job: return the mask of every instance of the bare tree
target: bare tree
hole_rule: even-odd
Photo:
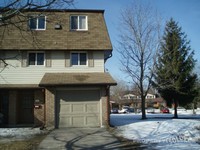
[[[128,89],[125,81],[121,80],[118,79],[117,82],[117,86],[112,86],[111,89],[111,93],[112,99],[113,99],[118,102],[119,102],[119,99],[120,101],[125,94]]]
[[[0,3],[0,47],[4,38],[4,35],[14,28],[18,30],[21,34],[21,35],[27,42],[31,43],[35,46],[37,46],[40,44],[39,41],[35,35],[34,32],[29,32],[29,37],[32,37],[28,39],[25,35],[25,33],[28,34],[27,31],[27,26],[25,26],[25,25],[30,18],[30,16],[28,16],[26,12],[30,11],[28,10],[35,11],[39,10],[42,12],[40,13],[47,11],[45,10],[54,9],[66,9],[73,5],[74,4],[74,0],[1,0]],[[7,67],[12,65],[13,64],[8,64],[6,60],[13,59],[18,59],[20,52],[16,55],[10,56],[9,58],[5,57],[4,58],[3,52],[0,52],[0,73]],[[54,18],[58,19],[56,16]]]
[[[0,2],[1,6],[0,11],[1,17],[1,19],[5,21],[11,18],[17,14],[23,12],[23,10],[28,9],[36,10],[39,9],[55,9],[60,8],[58,9],[65,8],[65,9],[67,8],[71,5],[73,5],[74,0],[3,0]]]
[[[159,41],[160,19],[155,10],[154,12],[150,5],[146,5],[139,3],[134,2],[131,6],[126,8],[121,14],[121,27],[122,31],[121,31],[118,51],[120,55],[121,59],[120,59],[122,66],[122,70],[131,78],[131,82],[138,87],[142,102],[142,119],[146,119],[145,106],[145,98],[147,93],[151,86],[151,81],[153,74],[154,62],[154,58],[157,50],[159,46]]]

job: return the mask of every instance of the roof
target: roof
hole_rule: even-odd
[[[58,86],[75,85],[117,85],[116,81],[111,77],[109,73],[46,73],[43,77],[39,85],[42,86]]]
[[[104,13],[105,10],[101,9],[21,9],[17,11],[20,12],[99,12]],[[15,10],[16,9],[12,9],[8,8],[9,9],[3,9],[2,12],[6,12],[11,10]]]
[[[2,26],[0,29],[0,35],[4,35],[3,36],[0,46],[0,50],[30,50],[34,51],[43,50],[63,50],[67,51],[98,50],[98,51],[113,50],[106,24],[104,17],[104,10],[88,10],[78,9],[68,10],[50,9],[44,10],[40,10],[25,10],[23,15],[16,16],[12,18],[15,25],[10,24],[6,26]],[[46,26],[45,30],[32,30],[28,29],[28,17],[31,15],[36,15],[38,14],[44,14],[46,17]],[[88,30],[80,31],[70,30],[70,15],[83,15],[87,16]],[[60,28],[58,29],[55,28],[55,25],[60,25]],[[20,17],[20,23],[18,23]]]
[[[25,9],[22,11],[31,12],[97,12],[104,13],[105,10],[95,9]]]

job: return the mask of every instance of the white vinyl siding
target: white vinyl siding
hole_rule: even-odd
[[[45,63],[46,67],[51,67],[51,51],[45,51]]]
[[[13,65],[7,68],[6,67],[2,73],[1,71],[0,83],[3,84],[39,84],[44,74],[48,72],[49,73],[83,73],[104,72],[104,52],[102,51],[94,51],[93,53],[94,63],[94,67],[84,66],[66,67],[65,64],[65,51],[52,51],[51,54],[51,67],[47,67],[44,65],[23,67],[21,62],[22,60],[21,56],[18,55],[18,52],[10,51],[9,51],[5,53],[6,57],[18,56],[18,57],[16,59],[14,58],[7,61],[8,63]]]
[[[88,53],[88,66],[90,67],[94,67],[94,62],[93,53],[94,52],[90,51]]]

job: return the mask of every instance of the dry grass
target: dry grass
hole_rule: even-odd
[[[36,150],[41,141],[47,136],[45,135],[38,135],[30,139],[17,141],[6,142],[0,143],[0,150]]]

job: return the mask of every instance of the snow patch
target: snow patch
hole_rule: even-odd
[[[0,128],[0,142],[5,142],[9,141],[22,140],[31,138],[37,135],[45,134],[49,131],[45,130],[40,130],[40,128]]]
[[[195,119],[171,119],[172,115],[170,114],[161,114],[147,115],[147,117],[151,119],[143,120],[141,120],[141,115],[129,114],[125,115],[115,114],[116,115],[111,115],[111,124],[116,127],[115,133],[119,136],[121,136],[130,140],[137,141],[137,142],[149,145],[149,146],[153,144],[155,145],[154,149],[176,149],[185,150],[189,147],[193,149],[198,150],[200,149],[199,141],[200,137],[200,121],[196,118],[200,117],[199,115],[189,115],[185,114],[181,117],[191,118],[192,117]],[[166,117],[166,119],[163,118]]]

